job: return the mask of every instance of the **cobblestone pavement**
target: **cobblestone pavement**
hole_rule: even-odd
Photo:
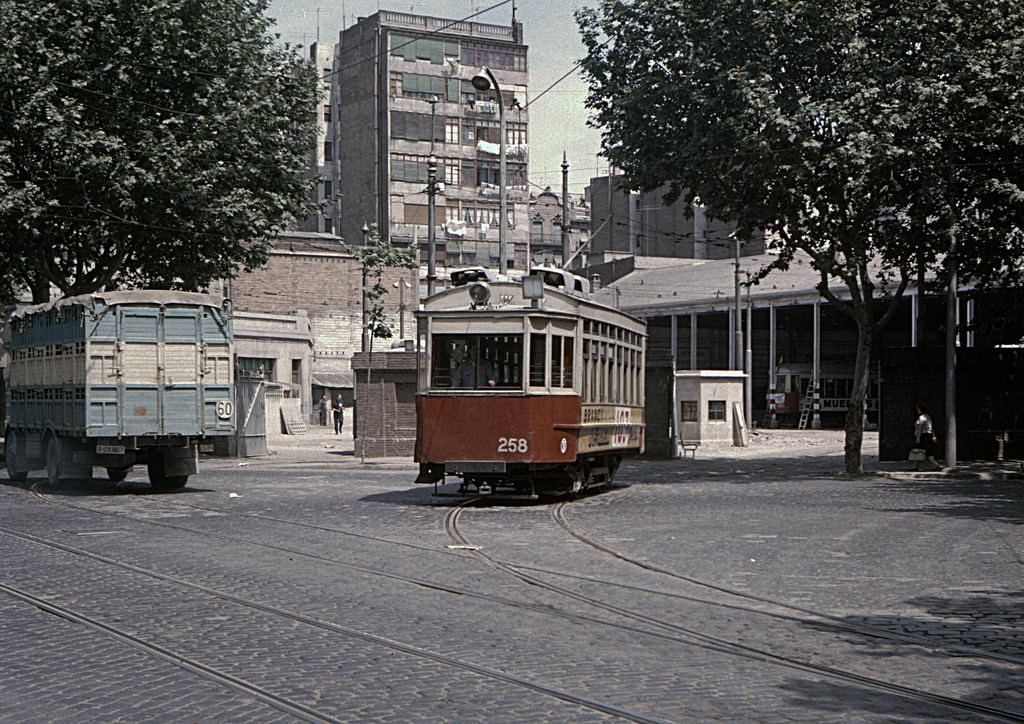
[[[583,722],[602,721],[727,722],[1024,721],[1024,480],[1012,478],[1015,465],[967,466],[943,475],[915,473],[908,463],[878,463],[868,435],[865,476],[842,476],[842,437],[833,431],[774,431],[753,437],[748,448],[702,447],[694,460],[627,461],[613,490],[570,502],[459,507],[456,500],[432,497],[430,486],[414,486],[411,460],[354,458],[350,438],[315,429],[309,436],[270,442],[275,455],[249,460],[210,459],[180,494],[152,494],[140,470],[116,487],[98,479],[50,488],[40,474],[19,485],[0,475],[0,722],[363,722]]]

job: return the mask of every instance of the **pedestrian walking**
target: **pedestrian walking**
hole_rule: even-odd
[[[341,434],[342,432],[344,419],[344,407],[339,393],[332,402],[332,409],[334,420],[334,426],[335,434]]]
[[[923,405],[917,405],[917,417],[914,428],[915,440],[915,449],[923,451],[923,455],[937,470],[942,467],[935,458],[935,454],[937,439],[932,419]]]
[[[329,423],[327,419],[329,414],[330,404],[327,393],[325,391],[320,400],[318,406],[319,423],[321,426],[325,426]]]

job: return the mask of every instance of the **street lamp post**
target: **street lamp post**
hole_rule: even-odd
[[[427,280],[427,295],[432,296],[436,290],[436,213],[437,171],[438,160],[432,151],[427,160],[428,178],[427,192],[428,196],[428,257]]]
[[[430,99],[431,111],[431,141],[430,152],[427,163],[428,175],[427,193],[428,197],[428,258],[427,281],[427,295],[432,296],[436,290],[436,211],[437,171],[438,161],[434,151],[435,133],[435,109],[438,98],[434,97]]]
[[[476,89],[482,91],[493,89],[497,98],[499,118],[499,273],[503,275],[507,274],[506,241],[507,212],[506,205],[506,155],[505,151],[506,133],[505,107],[501,89],[494,75],[487,66],[483,66],[477,74],[473,77],[471,82]]]

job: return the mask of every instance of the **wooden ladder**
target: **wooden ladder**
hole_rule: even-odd
[[[800,416],[798,426],[798,430],[805,430],[813,408],[814,390],[813,380],[808,386],[805,395],[800,404]]]

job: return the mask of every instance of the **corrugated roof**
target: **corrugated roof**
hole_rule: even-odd
[[[699,260],[687,259],[672,265],[636,270],[596,292],[594,296],[595,300],[635,314],[674,308],[706,309],[712,307],[722,308],[733,305],[735,298],[736,265],[734,259]],[[769,297],[795,300],[818,296],[817,286],[820,281],[820,274],[812,268],[806,255],[799,255],[786,271],[774,270],[758,284],[751,287],[750,296],[755,301]],[[778,257],[771,254],[740,257],[740,280],[745,282]],[[845,292],[845,288],[837,280],[833,285],[838,291]],[[743,286],[741,292],[745,303],[748,290]]]

